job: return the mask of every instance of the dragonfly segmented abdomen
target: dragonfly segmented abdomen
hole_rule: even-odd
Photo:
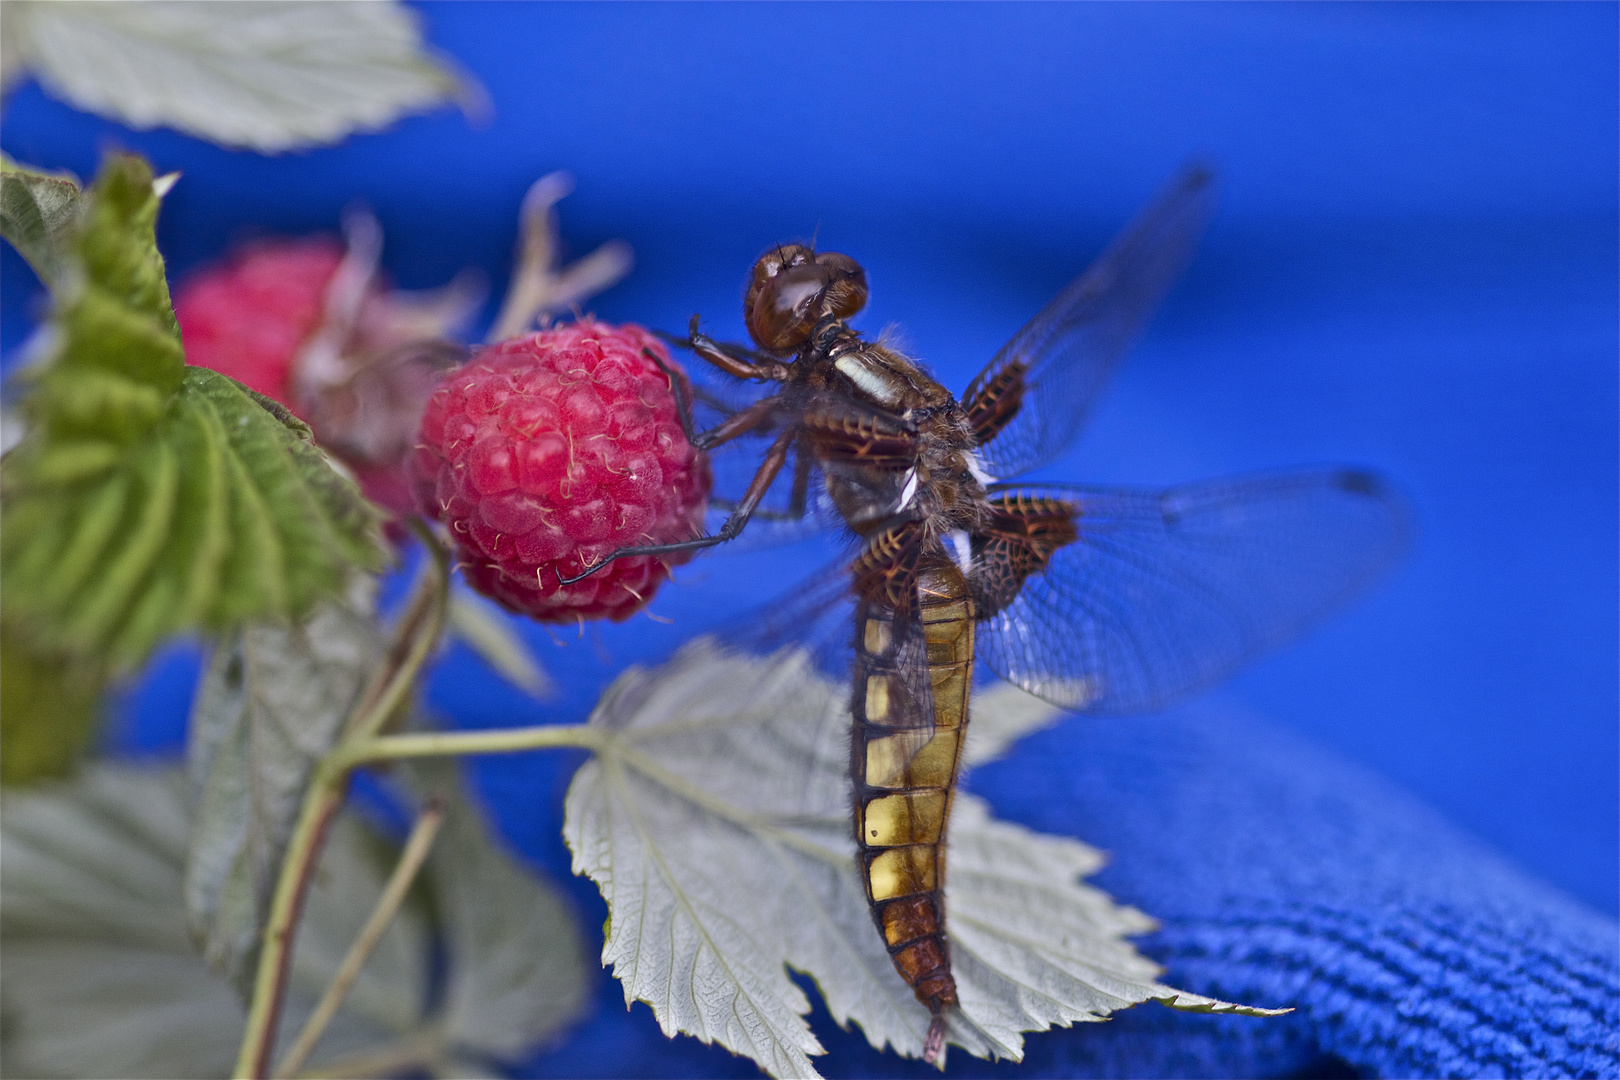
[[[974,612],[965,580],[952,566],[921,571],[917,578],[918,601],[914,613],[902,617],[884,603],[864,602],[858,605],[851,768],[854,785],[854,823],[862,876],[873,915],[897,970],[935,1015],[957,1001],[944,928],[944,838],[967,720],[973,661]]]

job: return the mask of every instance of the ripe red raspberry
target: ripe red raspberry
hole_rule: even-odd
[[[464,574],[473,586],[516,612],[547,622],[626,618],[647,603],[674,563],[686,562],[688,555],[625,558],[572,585],[562,586],[558,576],[573,576],[621,546],[685,539],[700,532],[711,480],[707,462],[690,445],[681,427],[669,379],[642,351],[649,348],[679,374],[662,343],[637,325],[613,326],[589,319],[499,343],[483,351],[467,366],[445,377],[430,399],[409,468],[419,507],[448,526],[462,555]]]
[[[186,279],[173,301],[189,363],[218,371],[259,392],[292,406],[290,378],[295,355],[322,322],[328,285],[345,255],[342,244],[332,237],[251,243],[233,254],[223,265],[208,268]]]

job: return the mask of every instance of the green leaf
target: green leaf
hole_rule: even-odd
[[[565,830],[577,871],[596,880],[612,914],[603,951],[630,1000],[647,1000],[666,1033],[685,1032],[753,1058],[772,1076],[814,1076],[809,1056],[822,1050],[803,1019],[810,1003],[787,974],[790,967],[814,978],[836,1023],[858,1023],[873,1046],[919,1056],[931,1016],[895,972],[872,920],[858,874],[848,815],[848,690],[821,677],[801,654],[759,660],[726,654],[700,640],[659,670],[632,670],[610,687],[590,719],[609,742],[576,776],[568,794]],[[1042,835],[993,819],[983,801],[958,792],[949,837],[947,908],[960,1007],[949,1011],[947,1039],[979,1057],[1021,1059],[1022,1032],[1106,1018],[1113,1011],[1153,999],[1186,1010],[1263,1013],[1159,985],[1157,968],[1124,939],[1152,929],[1153,920],[1077,880],[1102,865],[1100,853],[1071,839]],[[996,739],[1033,724],[1034,711],[1005,696],[984,695],[975,710]],[[1020,716],[997,717],[1009,704]]]
[[[53,284],[61,279],[77,229],[80,189],[76,179],[66,173],[49,173],[20,166],[8,159],[0,158],[0,232],[29,263],[42,282]]]
[[[348,603],[324,602],[303,622],[295,626],[251,625],[218,646],[198,691],[191,719],[187,766],[198,818],[187,849],[184,896],[189,923],[210,964],[233,982],[245,999],[251,990],[272,893],[290,835],[316,764],[335,744],[344,722],[386,649],[373,613],[369,588]]]
[[[0,940],[7,975],[0,998],[0,1070],[4,1075],[161,1077],[229,1075],[245,1021],[238,999],[193,949],[180,900],[182,866],[190,824],[183,778],[173,771],[98,764],[70,783],[8,794],[0,807],[0,877]],[[296,946],[281,1041],[288,1046],[379,896],[391,864],[391,853],[352,818],[338,818],[315,876]],[[385,934],[318,1049],[317,1064],[364,1050],[417,1028],[429,990],[429,928],[420,910],[407,905]]]
[[[36,655],[27,643],[0,627],[0,784],[20,784],[65,775],[91,741],[99,718],[104,677],[96,665],[76,662],[70,657]]]
[[[153,230],[161,200],[148,165],[136,155],[116,154],[108,156],[91,190],[72,213],[57,214],[52,223],[52,273],[41,276],[53,290],[53,314],[40,365],[28,372],[33,388],[23,406],[34,428],[45,428],[56,438],[77,437],[128,445],[161,421],[167,401],[180,388],[184,370],[183,351]],[[8,190],[16,190],[23,181],[7,173]]]
[[[112,4],[7,0],[6,45],[38,78],[47,91],[75,106],[141,128],[169,126],[217,143],[269,153],[337,142],[353,131],[377,129],[408,113],[430,109],[468,91],[443,63],[425,53],[415,16],[399,3],[170,3]]]
[[[5,619],[42,651],[104,658],[115,672],[135,667],[163,638],[188,631],[223,631],[248,619],[297,619],[321,596],[337,593],[351,567],[375,569],[383,562],[375,511],[311,442],[308,426],[218,373],[185,365],[153,230],[160,199],[147,165],[136,156],[112,155],[84,201],[67,262],[56,280],[54,311],[42,362],[29,372],[28,433],[0,466],[5,511],[0,520],[0,586],[6,594]]]
[[[149,164],[136,154],[111,154],[106,158],[92,188],[92,196],[85,209],[78,251],[87,283],[136,315],[154,320],[178,343],[180,330],[172,312],[163,259],[156,244],[155,227],[163,195],[173,184],[174,176],[154,180]],[[178,373],[166,367],[158,377],[173,383],[178,381]]]
[[[308,428],[289,414],[274,415],[251,399],[238,383],[205,368],[188,367],[180,404],[197,409],[215,435],[224,434],[227,465],[240,482],[234,483],[232,521],[254,526],[264,520],[270,527],[253,529],[261,534],[242,545],[244,529],[235,526],[222,574],[233,583],[222,595],[221,619],[248,618],[264,614],[300,614],[318,597],[341,588],[349,565],[378,570],[387,558],[378,538],[378,513],[361,496],[352,482],[338,473],[311,440]],[[270,606],[235,600],[253,594],[251,589],[234,594],[235,582],[262,576],[260,586]],[[255,547],[279,563],[270,574],[249,561]]]
[[[338,591],[350,566],[375,568],[383,561],[372,509],[299,430],[285,426],[228,378],[206,369],[188,367],[160,422],[143,438],[125,447],[83,436],[56,439],[38,426],[5,461],[6,514],[0,518],[0,564],[8,621],[25,628],[43,648],[107,656],[116,668],[133,668],[165,637],[192,630],[223,631],[248,619],[297,619],[320,597]]]

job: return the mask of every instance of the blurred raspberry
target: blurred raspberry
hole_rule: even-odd
[[[242,247],[223,264],[195,273],[182,284],[174,299],[175,314],[181,329],[189,363],[210,368],[292,407],[290,378],[295,356],[323,321],[327,288],[344,257],[344,245],[329,236],[262,242]]]
[[[563,587],[559,576],[573,576],[622,546],[679,540],[699,534],[711,481],[707,464],[685,438],[667,376],[641,350],[650,349],[679,374],[661,342],[637,326],[611,326],[589,319],[499,343],[483,351],[468,366],[446,377],[429,400],[409,470],[420,509],[448,526],[460,551],[468,582],[510,609],[550,623],[599,618],[622,620],[642,608],[682,556],[622,558],[579,582]]]
[[[459,361],[463,352],[446,338],[476,302],[464,280],[429,294],[405,294],[385,288],[375,269],[381,234],[374,220],[361,216],[348,222],[349,245],[326,236],[253,242],[237,249],[222,263],[193,273],[178,289],[174,304],[189,363],[214,369],[286,405],[312,426],[318,442],[352,469],[366,496],[401,516],[415,510],[402,469],[427,398],[441,371]]]

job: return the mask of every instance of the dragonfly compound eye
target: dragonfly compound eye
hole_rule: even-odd
[[[847,318],[864,307],[868,293],[863,269],[851,258],[835,252],[816,253],[801,245],[784,245],[770,249],[756,262],[744,303],[746,323],[753,340],[770,351],[781,352],[795,349],[807,340],[817,322],[824,317]]]

